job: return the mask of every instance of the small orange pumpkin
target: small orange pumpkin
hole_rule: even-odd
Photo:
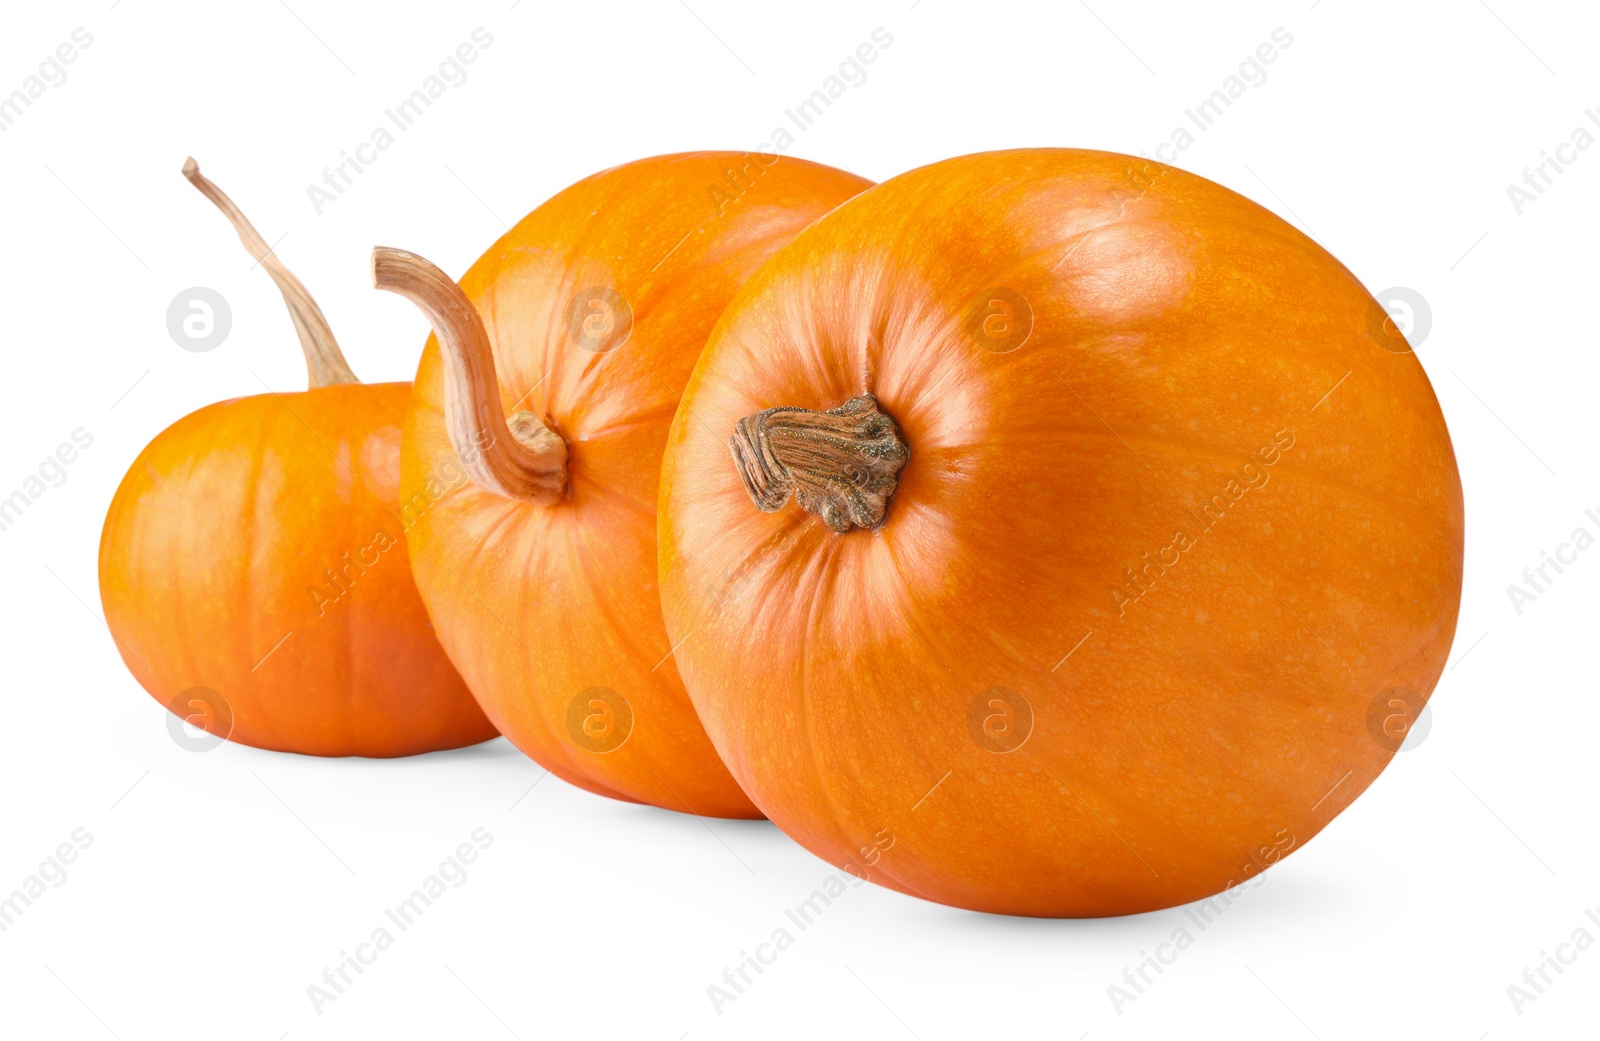
[[[196,726],[250,746],[325,756],[396,756],[473,744],[496,734],[440,648],[412,580],[399,504],[400,438],[409,384],[360,385],[350,371],[319,308],[227,196],[204,178],[191,158],[183,173],[231,219],[244,244],[278,284],[298,331],[310,373],[310,390],[217,402],[185,417],[158,435],[134,461],[110,504],[100,544],[99,577],[106,620],[127,667],[152,697]]]
[[[415,301],[435,327],[418,370],[404,448],[405,485],[426,489],[409,542],[417,582],[445,647],[491,719],[524,752],[571,784],[612,797],[710,816],[760,816],[712,750],[680,682],[660,614],[656,582],[655,507],[660,455],[681,389],[721,309],[752,271],[808,224],[870,183],[837,169],[779,156],[705,152],[644,159],[591,176],[556,195],[518,223],[456,283],[416,255],[381,249],[375,253],[375,282]],[[470,480],[428,480],[459,464]]]
[[[663,607],[677,663],[713,744],[747,793],[780,827],[821,857],[893,889],[961,907],[1020,915],[1101,916],[1152,910],[1207,896],[1244,881],[1306,843],[1378,776],[1439,677],[1455,629],[1462,577],[1463,499],[1450,439],[1427,377],[1388,317],[1344,267],[1305,235],[1246,198],[1178,169],[1111,153],[1038,149],[958,157],[896,177],[836,209],[772,258],[727,308],[684,394],[665,454],[659,515]]]

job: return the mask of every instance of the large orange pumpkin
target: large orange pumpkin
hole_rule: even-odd
[[[870,183],[839,170],[780,156],[705,152],[644,159],[597,174],[563,191],[519,222],[464,275],[459,287],[420,257],[390,249],[375,253],[375,281],[416,301],[435,327],[418,370],[404,450],[404,484],[428,491],[403,509],[417,516],[408,541],[417,582],[448,653],[495,724],[528,755],[562,778],[593,793],[723,818],[760,816],[711,749],[677,674],[660,612],[656,578],[655,507],[661,452],[680,393],[708,333],[730,296],[762,262],[811,222]],[[438,477],[459,462],[470,478],[453,484]]]
[[[311,388],[304,393],[271,393],[217,403],[186,416],[157,436],[135,460],[112,500],[102,534],[98,569],[106,619],[129,670],[154,698],[197,727],[251,746],[326,756],[398,756],[477,743],[496,734],[438,644],[411,577],[399,504],[400,436],[410,387],[403,383],[360,385],[351,373],[319,308],[229,199],[203,176],[191,158],[184,172],[233,222],[247,248],[276,281],[288,306],[307,358]]]
[[[1075,150],[1023,150],[955,158],[893,178],[832,212],[772,259],[728,307],[685,392],[665,455],[660,504],[662,601],[679,669],[716,749],[759,808],[818,856],[896,890],[967,908],[1022,915],[1095,916],[1147,911],[1211,895],[1244,881],[1309,840],[1378,776],[1439,676],[1455,629],[1462,572],[1463,500],[1449,436],[1426,375],[1390,320],[1349,272],[1314,242],[1263,208],[1199,176],[1126,156]]]

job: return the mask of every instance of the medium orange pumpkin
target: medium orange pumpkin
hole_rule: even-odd
[[[217,403],[186,416],[157,436],[135,460],[110,503],[100,545],[99,576],[106,621],[131,672],[152,697],[197,727],[251,746],[325,756],[396,756],[473,744],[496,734],[443,653],[412,581],[399,504],[400,435],[410,387],[403,383],[360,385],[350,371],[319,308],[226,195],[202,176],[191,158],[183,171],[232,221],[246,247],[278,284],[299,334],[310,374],[310,389],[302,393],[272,393]]]
[[[663,461],[660,550],[663,606],[679,669],[716,749],[756,804],[801,844],[835,864],[903,892],[971,909],[1036,916],[1101,916],[1146,911],[1209,896],[1246,880],[1309,840],[1378,776],[1439,676],[1455,629],[1462,573],[1463,500],[1449,435],[1426,375],[1391,321],[1350,273],[1308,237],[1246,198],[1184,171],[1116,154],[1043,148],[955,158],[893,178],[830,213],[771,260],[729,306],[686,389]]]
[[[409,542],[415,576],[444,646],[493,722],[530,757],[572,784],[604,795],[708,816],[760,816],[716,757],[678,678],[660,612],[656,581],[655,508],[661,450],[684,383],[721,309],[752,271],[805,226],[870,183],[840,170],[780,156],[704,152],[644,159],[594,175],[556,195],[517,224],[456,283],[416,255],[382,248],[375,253],[375,281],[417,302],[435,328],[419,366],[404,448],[404,484],[428,491],[416,500]],[[459,462],[469,478],[453,483],[438,476]]]

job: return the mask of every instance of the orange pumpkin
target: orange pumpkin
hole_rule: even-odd
[[[597,174],[563,191],[519,222],[456,283],[414,254],[380,249],[373,258],[376,284],[408,296],[427,313],[435,330],[419,366],[404,448],[404,484],[428,490],[415,503],[409,546],[417,582],[446,649],[495,725],[529,756],[570,783],[607,796],[715,817],[760,816],[715,755],[684,692],[661,618],[656,583],[655,508],[661,451],[683,385],[721,309],[748,275],[802,228],[870,183],[836,169],[778,156],[705,152],[644,159]],[[467,476],[456,482],[439,478],[459,462]]]
[[[1334,257],[1269,211],[1205,179],[1152,162],[1101,152],[1039,149],[953,158],[891,179],[827,215],[766,264],[729,306],[686,389],[665,454],[659,514],[663,609],[681,673],[714,745],[747,794],[781,827],[820,857],[893,889],[961,907],[1011,914],[1074,917],[1136,913],[1206,897],[1245,881],[1309,840],[1378,776],[1440,675],[1456,623],[1462,572],[1462,494],[1449,436],[1427,377],[1388,317]]]
[[[405,383],[360,385],[350,371],[319,308],[229,199],[202,176],[191,158],[183,171],[233,222],[245,246],[278,283],[307,355],[311,389],[302,393],[271,393],[217,403],[188,415],[158,435],[135,460],[111,502],[100,544],[99,577],[106,620],[129,671],[154,698],[197,727],[251,746],[325,756],[396,756],[473,744],[496,734],[447,660],[412,582],[399,504],[400,434],[410,389]]]

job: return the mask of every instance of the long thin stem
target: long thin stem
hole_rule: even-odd
[[[510,499],[549,507],[562,499],[566,491],[567,444],[532,413],[519,411],[508,419],[503,412],[492,347],[480,316],[459,286],[437,267],[418,255],[399,249],[375,247],[373,253],[374,287],[406,297],[429,318],[440,348],[445,370],[445,410],[447,434],[468,475],[482,488]]]
[[[270,275],[278,287],[288,308],[302,346],[308,368],[309,386],[313,388],[359,382],[347,363],[323,314],[306,288],[278,258],[242,212],[222,190],[201,174],[197,162],[192,157],[187,159],[182,172],[191,183],[218,207],[232,224],[246,249]]]

